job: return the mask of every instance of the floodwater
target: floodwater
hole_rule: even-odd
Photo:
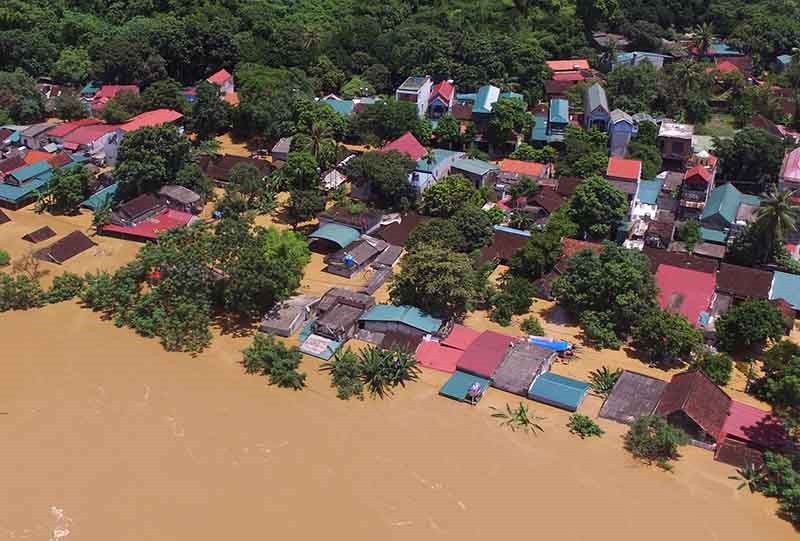
[[[141,338],[70,302],[34,311],[0,314],[0,540],[131,540],[312,539],[316,538],[357,540],[500,539],[615,540],[796,540],[797,532],[775,516],[775,502],[737,489],[730,467],[712,461],[710,453],[689,447],[672,474],[636,463],[621,449],[622,426],[600,420],[607,433],[603,439],[583,441],[567,433],[567,413],[529,402],[545,431],[535,438],[498,427],[490,408],[517,400],[493,389],[476,408],[435,396],[445,376],[431,372],[387,401],[339,402],[313,359],[304,360],[309,387],[299,393],[270,387],[261,377],[245,375],[238,363],[249,339],[220,336],[208,351],[196,357],[164,352],[156,341]],[[587,407],[595,410],[599,403],[589,399]]]

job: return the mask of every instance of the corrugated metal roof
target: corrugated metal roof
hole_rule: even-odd
[[[608,102],[605,90],[599,83],[596,83],[587,89],[584,98],[584,110],[586,114],[590,113],[599,108],[609,112]]]
[[[702,214],[701,220],[705,220],[718,214],[729,224],[735,222],[737,211],[742,203],[759,206],[761,201],[759,197],[755,196],[742,194],[732,183],[726,183],[712,190]]]
[[[100,190],[81,203],[81,206],[94,210],[95,210],[103,205],[110,199],[114,197],[118,188],[118,183],[114,183]]]
[[[472,374],[456,370],[449,380],[443,385],[438,394],[457,400],[462,401],[466,399],[469,390],[476,382],[480,387],[482,393],[489,387],[489,380]]]
[[[363,321],[386,321],[402,323],[428,333],[434,333],[439,330],[443,321],[426,314],[417,308],[412,306],[402,305],[393,305],[379,304],[372,307],[359,318]]]
[[[589,384],[584,382],[555,374],[551,372],[546,372],[535,379],[528,392],[529,398],[572,411],[576,411],[582,402],[589,389]]]
[[[317,238],[327,240],[336,244],[344,249],[360,237],[359,231],[354,228],[335,223],[326,223],[309,235],[309,238]]]
[[[456,154],[463,154],[463,153],[455,151],[440,149],[433,149],[427,154],[433,158],[430,161],[424,156],[417,160],[416,171],[423,172],[432,173],[436,171],[442,163]]]
[[[21,186],[15,186],[8,184],[0,183],[0,199],[12,203],[17,203],[30,195],[34,192],[46,186],[49,180],[52,175],[52,171],[47,171],[41,175],[25,183]]]
[[[493,170],[499,170],[499,166],[482,160],[467,158],[461,158],[454,161],[453,167],[477,175],[484,175]]]
[[[721,243],[725,243],[727,238],[727,234],[723,231],[716,230],[711,228],[701,227],[700,230],[700,235],[703,240],[708,242]]]
[[[479,88],[476,96],[475,103],[473,107],[473,113],[479,113],[488,114],[492,113],[494,105],[499,99],[500,95],[500,89],[492,85],[486,85]]]
[[[354,102],[351,100],[341,100],[325,99],[321,100],[328,105],[341,115],[346,116],[346,117],[351,115],[353,111],[354,107]]]
[[[638,184],[637,198],[639,202],[645,204],[656,205],[659,194],[660,195],[663,185],[663,179],[656,179],[654,180],[640,180]]]
[[[784,272],[776,271],[773,276],[773,281],[769,296],[770,300],[779,299],[783,299],[789,303],[795,310],[800,310],[800,275],[789,274]]]
[[[10,173],[10,175],[20,182],[25,182],[41,175],[52,168],[49,163],[45,161],[39,161],[28,166],[16,170]]]
[[[549,122],[554,123],[561,123],[565,124],[569,122],[569,103],[567,99],[561,98],[554,98],[550,100],[549,115]]]

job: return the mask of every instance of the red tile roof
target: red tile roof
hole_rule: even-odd
[[[563,238],[561,243],[562,245],[562,256],[567,258],[573,256],[583,250],[588,249],[592,251],[596,254],[598,254],[602,251],[603,245],[597,243],[573,239],[567,238]]]
[[[505,356],[511,344],[515,341],[514,337],[490,331],[484,331],[463,353],[458,361],[457,366],[459,370],[474,374],[483,377],[490,378]]]
[[[103,227],[103,232],[119,233],[129,236],[147,240],[154,240],[163,232],[188,225],[194,216],[191,214],[170,209],[167,209],[162,213],[151,218],[133,227],[120,226],[115,224],[108,224]]]
[[[459,324],[455,324],[452,330],[442,342],[446,346],[462,351],[464,351],[480,336],[480,332]]]
[[[589,69],[589,64],[587,59],[569,59],[567,60],[554,60],[546,62],[547,66],[554,72],[574,71],[576,70]]]
[[[455,92],[455,86],[451,82],[447,80],[443,80],[435,85],[432,90],[430,100],[428,101],[433,101],[437,96],[441,96],[444,101],[448,103],[452,100]]]
[[[571,81],[576,82],[585,80],[585,77],[582,72],[578,71],[568,71],[564,72],[555,73],[552,78],[555,81]]]
[[[693,181],[698,179],[703,181],[707,185],[711,179],[711,174],[705,166],[698,165],[686,171],[684,177],[684,181]]]
[[[658,302],[663,309],[684,315],[692,325],[699,326],[699,317],[701,312],[709,310],[710,304],[716,288],[716,276],[713,274],[661,264],[655,274],[656,283],[659,289]]]
[[[207,78],[208,82],[222,86],[226,81],[233,77],[226,69],[221,69]]]
[[[642,163],[638,160],[627,159],[616,157],[611,157],[608,163],[606,176],[611,179],[629,181],[635,182],[641,179]]]
[[[780,178],[786,181],[796,183],[800,183],[800,148],[796,148],[785,155],[780,172]]]
[[[781,421],[771,413],[734,400],[730,403],[730,412],[723,425],[721,438],[729,436],[764,447],[778,447],[787,444],[787,437],[785,429]]]
[[[139,93],[139,89],[137,85],[103,85],[94,96],[93,100],[107,99],[111,99],[121,92],[129,92],[137,94]]]
[[[422,366],[449,373],[455,372],[458,360],[463,354],[462,350],[444,346],[438,342],[434,341],[423,340],[417,348],[415,356],[417,360]]]
[[[99,139],[108,133],[115,130],[117,126],[105,124],[95,124],[81,127],[73,131],[66,136],[64,140],[64,144],[65,148],[69,148],[68,143],[71,143],[75,145],[90,144]]]
[[[414,136],[411,132],[406,132],[405,134],[383,146],[380,150],[383,152],[396,151],[406,155],[416,161],[427,155],[428,151]]]
[[[88,118],[63,123],[56,126],[47,132],[47,136],[58,137],[63,137],[67,135],[78,128],[91,125],[100,124],[101,120]]]
[[[728,417],[732,401],[726,393],[712,382],[700,370],[696,370],[675,375],[665,389],[655,411],[657,415],[667,416],[678,411],[682,411],[687,415],[715,440],[719,439],[724,423]]]
[[[49,153],[44,151],[34,150],[29,150],[24,157],[24,162],[30,165],[41,161],[45,161],[50,164],[55,168],[63,166],[70,163],[72,161],[69,155],[62,151],[55,153]]]
[[[510,159],[504,159],[500,161],[499,166],[502,172],[511,173],[538,178],[544,176],[547,168],[546,164]]]
[[[158,126],[175,121],[182,118],[182,114],[176,111],[168,109],[158,109],[143,113],[134,117],[129,121],[119,126],[120,129],[126,132],[131,132],[146,127],[153,127]]]
[[[716,70],[722,73],[730,73],[740,71],[738,67],[732,63],[727,60],[721,60],[716,65]]]
[[[240,100],[239,96],[237,92],[232,91],[227,93],[223,96],[223,100],[232,106],[236,107],[240,104]]]

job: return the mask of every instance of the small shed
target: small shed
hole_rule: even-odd
[[[361,238],[351,243],[346,247],[333,253],[328,255],[325,259],[327,265],[324,270],[333,274],[349,278],[366,268],[380,254],[388,248],[388,244],[383,240],[364,235]]]
[[[49,226],[45,226],[23,236],[22,239],[35,244],[51,238],[56,236],[56,232],[52,230]]]
[[[291,149],[292,137],[285,137],[280,139],[271,149],[271,155],[274,162],[275,160],[284,162],[288,161],[288,155]]]
[[[303,295],[298,295],[275,305],[263,318],[260,325],[260,330],[266,333],[270,333],[286,337],[290,336],[296,332],[310,317],[315,306],[319,301],[318,297]]]
[[[600,410],[599,416],[622,423],[630,424],[640,417],[652,414],[667,384],[665,381],[632,371],[625,370],[620,376]]]
[[[374,299],[368,295],[354,292],[344,288],[332,288],[323,297],[317,307],[319,317],[313,322],[312,331],[316,334],[341,342],[345,341],[353,336],[357,329],[359,319],[364,312],[375,304]]]
[[[44,250],[41,254],[48,259],[58,264],[61,264],[87,250],[97,245],[81,231],[73,231]]]
[[[168,207],[179,211],[195,214],[202,210],[202,199],[200,195],[189,189],[183,186],[177,185],[163,185],[157,194],[166,202]]]
[[[458,370],[456,370],[450,378],[439,391],[440,395],[462,402],[469,402],[474,405],[482,398],[483,394],[489,387],[489,380],[485,378],[469,373]]]
[[[535,379],[532,384],[528,392],[528,398],[570,411],[576,411],[580,406],[590,387],[588,383],[559,375],[550,372],[546,372]]]
[[[492,380],[492,386],[507,392],[522,396],[526,396],[535,378],[548,371],[556,355],[555,351],[523,341],[513,345],[507,352],[504,358],[495,371]]]
[[[394,332],[411,335],[421,336],[436,334],[442,326],[442,320],[431,316],[412,306],[398,305],[378,304],[366,311],[360,318],[360,326],[370,332],[388,333]]]

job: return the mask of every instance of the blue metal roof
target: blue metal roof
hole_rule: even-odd
[[[549,122],[567,124],[569,121],[569,103],[567,99],[561,98],[554,98],[550,100],[549,115]]]
[[[777,57],[777,61],[783,65],[786,66],[791,64],[792,62],[792,56],[788,54],[783,54],[785,55],[780,55]]]
[[[118,187],[118,183],[115,183],[100,190],[81,203],[81,207],[85,207],[90,209],[95,210],[105,204],[109,199],[113,199],[116,194]]]
[[[547,129],[548,127],[548,116],[542,113],[535,114],[533,126],[531,132],[531,140],[543,142],[548,141]]]
[[[428,333],[433,333],[439,330],[443,322],[439,319],[426,314],[417,308],[412,306],[402,305],[395,305],[379,304],[374,306],[364,313],[360,318],[361,321],[385,321],[402,323]]]
[[[701,216],[701,221],[718,214],[729,224],[734,222],[740,205],[743,203],[756,206],[760,205],[761,199],[757,196],[743,194],[731,183],[726,183],[713,189],[709,195],[707,203]]]
[[[35,191],[46,187],[52,174],[52,170],[49,170],[39,176],[25,183],[21,186],[15,186],[8,184],[0,183],[0,200],[6,201],[12,203],[16,203],[23,200],[27,197],[31,196]]]
[[[663,179],[656,179],[654,180],[640,180],[638,183],[637,199],[644,204],[656,205],[663,186]]]
[[[482,393],[488,388],[490,380],[464,372],[457,370],[443,386],[440,390],[438,394],[460,401],[464,401],[467,397],[469,389],[474,384],[479,384]]]
[[[430,153],[432,160],[429,161],[427,157],[423,157],[417,160],[417,165],[415,171],[430,173],[434,172],[438,169],[442,162],[450,158],[455,154],[460,154],[459,152],[442,149],[432,149]]]
[[[723,231],[716,230],[711,228],[701,227],[700,230],[700,235],[703,240],[709,242],[720,244],[725,244],[727,239],[727,234]]]
[[[773,280],[769,295],[769,299],[783,299],[789,303],[795,310],[800,310],[800,275],[791,274],[779,271],[775,271],[773,275]]]
[[[506,233],[515,234],[520,236],[529,237],[531,236],[531,232],[527,231],[500,225],[494,226],[495,231],[505,232]]]
[[[354,102],[351,100],[342,100],[324,99],[323,102],[332,107],[335,111],[341,115],[346,117],[351,115],[353,111],[354,107]]]
[[[571,411],[576,411],[582,402],[589,389],[589,384],[584,382],[555,374],[551,372],[546,372],[535,379],[528,393],[529,398]]]
[[[478,175],[484,175],[491,171],[500,169],[497,165],[481,160],[469,158],[461,158],[455,160],[452,167]]]
[[[717,42],[711,45],[710,49],[712,49],[716,55],[721,56],[740,56],[744,55],[742,51],[726,43],[722,42]]]
[[[10,175],[22,183],[30,180],[41,175],[52,168],[45,160],[37,162],[12,172]]]
[[[494,105],[499,99],[500,95],[500,89],[492,85],[486,85],[479,88],[475,101],[472,112],[477,113],[489,114],[492,113]]]
[[[313,232],[309,237],[327,240],[336,244],[343,248],[345,248],[360,237],[359,231],[351,227],[335,223],[326,223]]]

